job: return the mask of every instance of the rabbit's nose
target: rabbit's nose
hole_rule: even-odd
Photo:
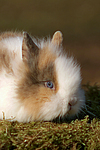
[[[78,99],[75,97],[71,97],[70,102],[69,100],[69,105],[72,106],[73,106],[77,103]]]

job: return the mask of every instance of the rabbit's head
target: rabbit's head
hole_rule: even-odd
[[[22,49],[22,60],[24,64],[24,70],[22,78],[18,84],[17,93],[18,97],[23,105],[28,114],[29,120],[29,121],[36,120],[48,120],[46,121],[52,120],[57,117],[60,116],[60,117],[68,115],[69,116],[77,114],[81,109],[84,105],[85,101],[84,91],[81,88],[81,83],[80,66],[76,63],[72,57],[68,57],[67,54],[64,53],[62,45],[62,34],[60,31],[56,31],[58,32],[55,32],[52,39],[42,40],[38,42],[40,43],[34,43],[33,39],[27,34],[29,33],[24,32],[23,36]]]

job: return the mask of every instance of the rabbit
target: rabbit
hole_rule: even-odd
[[[7,119],[13,118],[13,121],[23,122],[40,121],[51,121],[58,117],[70,117],[78,114],[85,105],[85,96],[84,91],[81,87],[81,78],[80,67],[74,59],[73,57],[69,57],[64,51],[62,44],[63,40],[62,31],[56,31],[52,38],[42,39],[37,39],[31,36],[26,32],[5,32],[0,34],[0,119],[3,119],[3,112],[6,120]]]

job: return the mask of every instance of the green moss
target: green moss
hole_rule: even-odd
[[[96,83],[94,86],[90,86],[89,84],[85,85],[84,85],[86,96],[86,109],[87,107],[86,115],[87,113],[92,120],[94,117],[95,117],[100,119],[100,88]]]
[[[87,99],[86,104],[91,105],[90,107],[93,107],[93,112],[96,116],[97,117],[93,117],[93,115],[87,116],[83,119],[77,120],[79,119],[74,120],[69,123],[65,122],[61,123],[53,122],[36,122],[26,123],[10,122],[6,120],[4,120],[0,121],[0,149],[2,150],[6,149],[7,150],[12,149],[16,149],[21,150],[19,149],[32,150],[34,149],[39,150],[48,150],[46,149],[60,150],[69,149],[74,150],[78,149],[79,150],[91,150],[99,150],[100,148],[100,122],[99,115],[100,111],[99,109],[99,114],[96,108],[96,103],[99,103],[100,99],[99,98],[100,94],[99,87],[95,85],[91,87],[90,85],[86,85],[85,87],[86,93],[86,97]],[[92,101],[95,101],[93,105]],[[91,104],[90,101],[87,100],[91,100]]]

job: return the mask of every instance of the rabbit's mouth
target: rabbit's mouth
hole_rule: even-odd
[[[67,102],[66,99],[62,99],[61,102],[62,100],[62,106],[59,116],[63,117],[64,116],[73,116],[77,114],[80,110],[81,107],[83,107],[83,104],[84,100],[80,100],[77,96],[72,96]]]

